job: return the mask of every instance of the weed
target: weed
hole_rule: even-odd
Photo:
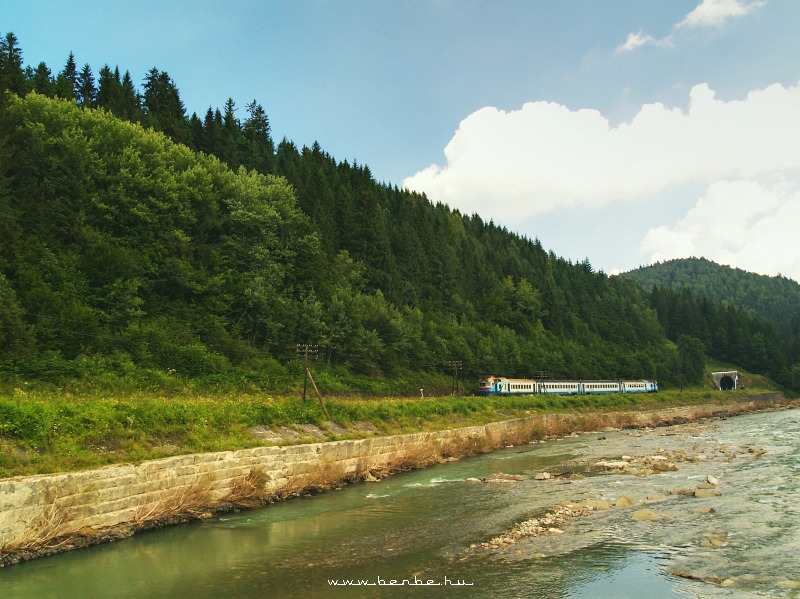
[[[211,497],[211,480],[208,474],[196,476],[194,481],[190,484],[166,491],[161,497],[154,501],[141,500],[134,517],[134,521],[138,526],[148,522],[158,522],[175,517],[185,517],[194,518],[198,517],[207,511],[212,502]]]
[[[270,496],[267,486],[270,481],[270,476],[262,470],[253,468],[245,475],[237,479],[232,483],[230,491],[222,500],[238,508],[252,508],[263,504]]]

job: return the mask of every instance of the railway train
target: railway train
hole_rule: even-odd
[[[653,380],[584,380],[580,381],[570,380],[552,380],[512,379],[502,377],[488,376],[479,380],[479,395],[487,396],[492,395],[519,395],[542,394],[575,395],[615,393],[653,393],[658,392],[657,382]]]

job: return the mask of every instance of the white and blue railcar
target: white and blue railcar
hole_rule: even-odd
[[[577,395],[583,393],[582,382],[578,381],[563,381],[550,380],[546,381],[537,381],[538,393],[544,394],[565,395]]]
[[[539,393],[536,387],[536,381],[521,379],[509,379],[502,377],[489,376],[480,380],[479,387],[479,395],[526,395]]]
[[[532,394],[577,395],[615,393],[654,393],[658,391],[657,381],[651,380],[619,380],[615,381],[603,380],[578,381],[562,380],[510,379],[503,377],[488,376],[481,379],[479,383],[479,395],[528,395]]]

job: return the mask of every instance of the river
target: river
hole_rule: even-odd
[[[464,597],[629,598],[706,597],[800,597],[800,448],[800,411],[789,410],[640,431],[611,431],[510,448],[335,491],[182,526],[142,534],[126,540],[0,569],[1,598],[192,598]],[[576,517],[546,533],[489,549],[481,545],[512,530],[516,523],[541,516],[561,503],[587,501],[615,503],[623,494],[643,503],[628,508],[614,507]],[[617,461],[651,455],[678,468],[647,476],[588,467],[600,460]],[[474,482],[466,479],[487,477],[496,472],[522,476],[518,482]],[[578,478],[535,480],[534,474],[544,472],[583,472]],[[710,498],[693,497],[676,491],[708,486]],[[658,520],[634,520],[633,513],[646,507]]]

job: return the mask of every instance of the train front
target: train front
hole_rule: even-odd
[[[479,379],[479,383],[478,394],[482,396],[487,396],[496,393],[496,389],[495,385],[497,378],[495,377],[490,376]]]

